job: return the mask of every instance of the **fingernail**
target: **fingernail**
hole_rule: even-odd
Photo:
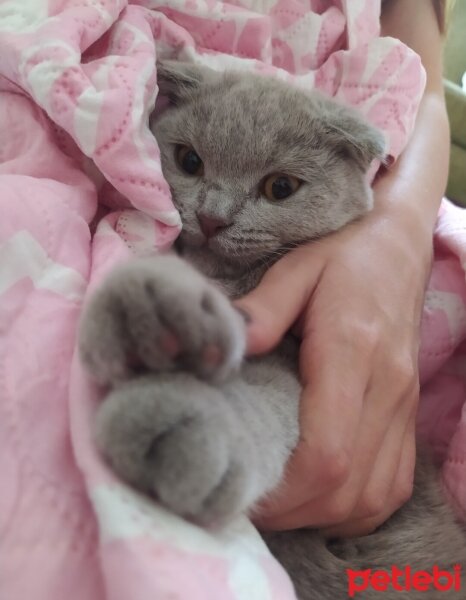
[[[244,320],[246,324],[250,324],[252,321],[252,319],[249,313],[242,308],[238,307],[236,307],[236,310],[240,313]]]

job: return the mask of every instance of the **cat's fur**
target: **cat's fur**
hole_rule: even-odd
[[[383,138],[354,112],[314,93],[307,93],[268,78],[234,73],[220,74],[193,66],[168,62],[158,66],[158,78],[162,92],[170,98],[171,106],[153,121],[153,129],[161,150],[163,171],[184,224],[177,246],[182,257],[166,256],[135,260],[115,270],[96,293],[84,316],[80,334],[81,356],[98,381],[112,386],[97,415],[97,442],[118,475],[180,515],[204,524],[218,523],[242,511],[250,511],[258,500],[278,487],[287,461],[299,438],[298,409],[300,390],[297,369],[298,342],[289,335],[277,350],[264,357],[245,360],[245,324],[227,297],[239,296],[256,286],[266,269],[288,248],[336,230],[370,210],[372,199],[366,176],[372,160],[383,156]],[[268,545],[291,574],[301,600],[339,600],[347,597],[346,568],[389,568],[393,564],[427,570],[435,564],[450,570],[455,563],[466,564],[466,538],[444,503],[433,469],[418,466],[413,499],[372,536],[330,544],[316,531],[305,530],[265,535]],[[290,198],[275,203],[264,198],[258,186],[263,177],[276,171],[296,176],[305,183]],[[192,146],[204,161],[205,171],[202,177],[185,175],[174,158],[177,144]],[[207,242],[198,223],[197,213],[222,220],[227,225]],[[433,590],[428,595],[412,592],[402,597],[446,600],[460,596]],[[367,590],[359,598],[376,599],[381,593]],[[384,592],[385,599],[399,598],[400,592]]]

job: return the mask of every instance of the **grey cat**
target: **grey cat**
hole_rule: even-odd
[[[384,147],[382,136],[353,111],[315,93],[307,93],[271,78],[228,72],[223,74],[191,65],[167,61],[157,67],[160,91],[170,99],[170,106],[151,124],[161,150],[162,168],[182,217],[183,231],[177,243],[178,256],[165,255],[135,260],[116,269],[96,292],[83,317],[80,332],[81,359],[96,379],[111,388],[97,415],[96,438],[101,451],[122,478],[178,514],[205,526],[219,523],[245,510],[251,513],[259,500],[279,486],[287,461],[299,438],[298,411],[300,388],[297,369],[299,344],[290,334],[275,351],[264,357],[245,360],[245,321],[229,300],[254,288],[268,267],[290,248],[337,230],[369,211],[373,202],[366,174],[373,159],[383,157]],[[434,468],[418,463],[413,499],[371,536],[343,541],[327,541],[318,531],[302,530],[264,535],[270,549],[290,573],[300,600],[339,600],[348,597],[346,569],[388,569],[394,565],[430,570],[434,564],[450,571],[455,564],[466,564],[466,539],[442,497]],[[387,591],[383,598],[459,599],[459,592],[432,590],[428,593]],[[356,597],[375,600],[380,594],[369,587]]]

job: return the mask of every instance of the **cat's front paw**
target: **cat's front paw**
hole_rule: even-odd
[[[133,261],[115,270],[95,293],[84,313],[80,331],[80,351],[83,362],[97,380],[103,383],[112,383],[144,370],[156,372],[172,371],[179,369],[192,371],[202,378],[221,381],[239,366],[245,350],[245,329],[243,319],[230,302],[214,285],[185,262],[173,255]]]
[[[214,524],[238,514],[248,508],[257,493],[254,463],[255,459],[251,442],[234,412],[223,399],[221,391],[185,372],[136,378],[122,384],[108,395],[97,413],[96,426],[96,439],[102,453],[121,478],[141,491],[152,496],[174,513],[204,525]]]

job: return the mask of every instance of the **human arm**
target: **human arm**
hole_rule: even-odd
[[[388,0],[382,16],[382,33],[400,39],[420,54],[427,73],[427,83],[413,134],[407,147],[395,165],[378,179],[374,188],[375,208],[366,218],[313,245],[304,246],[288,254],[267,273],[259,287],[239,302],[252,318],[249,333],[249,349],[252,354],[269,351],[298,319],[302,342],[300,354],[300,372],[304,387],[301,404],[301,440],[290,463],[286,482],[279,494],[263,507],[259,521],[262,526],[277,529],[304,526],[329,526],[331,534],[354,535],[372,530],[394,512],[411,494],[415,455],[414,425],[419,389],[417,360],[420,320],[425,288],[430,270],[433,228],[446,181],[448,164],[449,133],[443,96],[441,70],[441,37],[432,4],[423,0]]]

